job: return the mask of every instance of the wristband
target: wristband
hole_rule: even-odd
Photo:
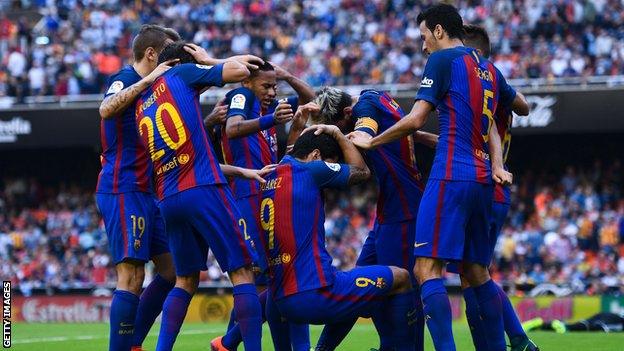
[[[273,114],[269,114],[259,118],[259,122],[260,128],[261,130],[265,130],[274,126],[275,124],[274,118]]]

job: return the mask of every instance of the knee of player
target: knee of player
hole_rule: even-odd
[[[409,272],[405,269],[393,266],[389,266],[392,271],[393,277],[392,293],[402,293],[411,290],[412,286]]]
[[[116,268],[118,277],[117,288],[119,289],[128,291],[138,295],[140,294],[145,276],[144,266],[143,262],[131,261],[125,261],[118,264]]]
[[[171,254],[168,253],[155,257],[152,259],[155,265],[155,269],[156,273],[160,275],[164,279],[172,283],[176,282],[176,275],[174,266]]]
[[[176,276],[176,282],[175,286],[184,290],[192,295],[196,292],[199,284],[199,272],[186,276]]]
[[[480,264],[468,262],[464,262],[462,265],[462,275],[469,284],[470,286],[474,287],[479,286],[487,282],[490,278],[489,272],[486,266]]]
[[[229,273],[230,279],[233,285],[244,284],[250,283],[253,284],[255,283],[255,276],[251,267],[246,266],[238,269]]]

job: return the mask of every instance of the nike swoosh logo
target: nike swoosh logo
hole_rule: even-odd
[[[131,327],[135,325],[128,323],[122,323],[124,322],[120,323],[120,327]]]
[[[423,242],[425,243],[415,243],[414,246],[416,248],[423,246],[428,244],[428,242]]]

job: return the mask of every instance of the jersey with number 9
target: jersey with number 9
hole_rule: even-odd
[[[204,88],[212,86],[222,86],[222,64],[212,67],[187,63],[175,66],[160,77],[146,90],[142,93],[136,104],[135,117],[139,133],[153,163],[156,195],[161,200],[166,197],[195,186],[226,183],[213,149],[208,140],[203,125],[203,120],[199,103],[199,93]]]

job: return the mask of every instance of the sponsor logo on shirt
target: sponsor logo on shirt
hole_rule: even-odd
[[[421,88],[428,88],[432,87],[432,86],[434,82],[432,79],[425,77],[421,80]]]

